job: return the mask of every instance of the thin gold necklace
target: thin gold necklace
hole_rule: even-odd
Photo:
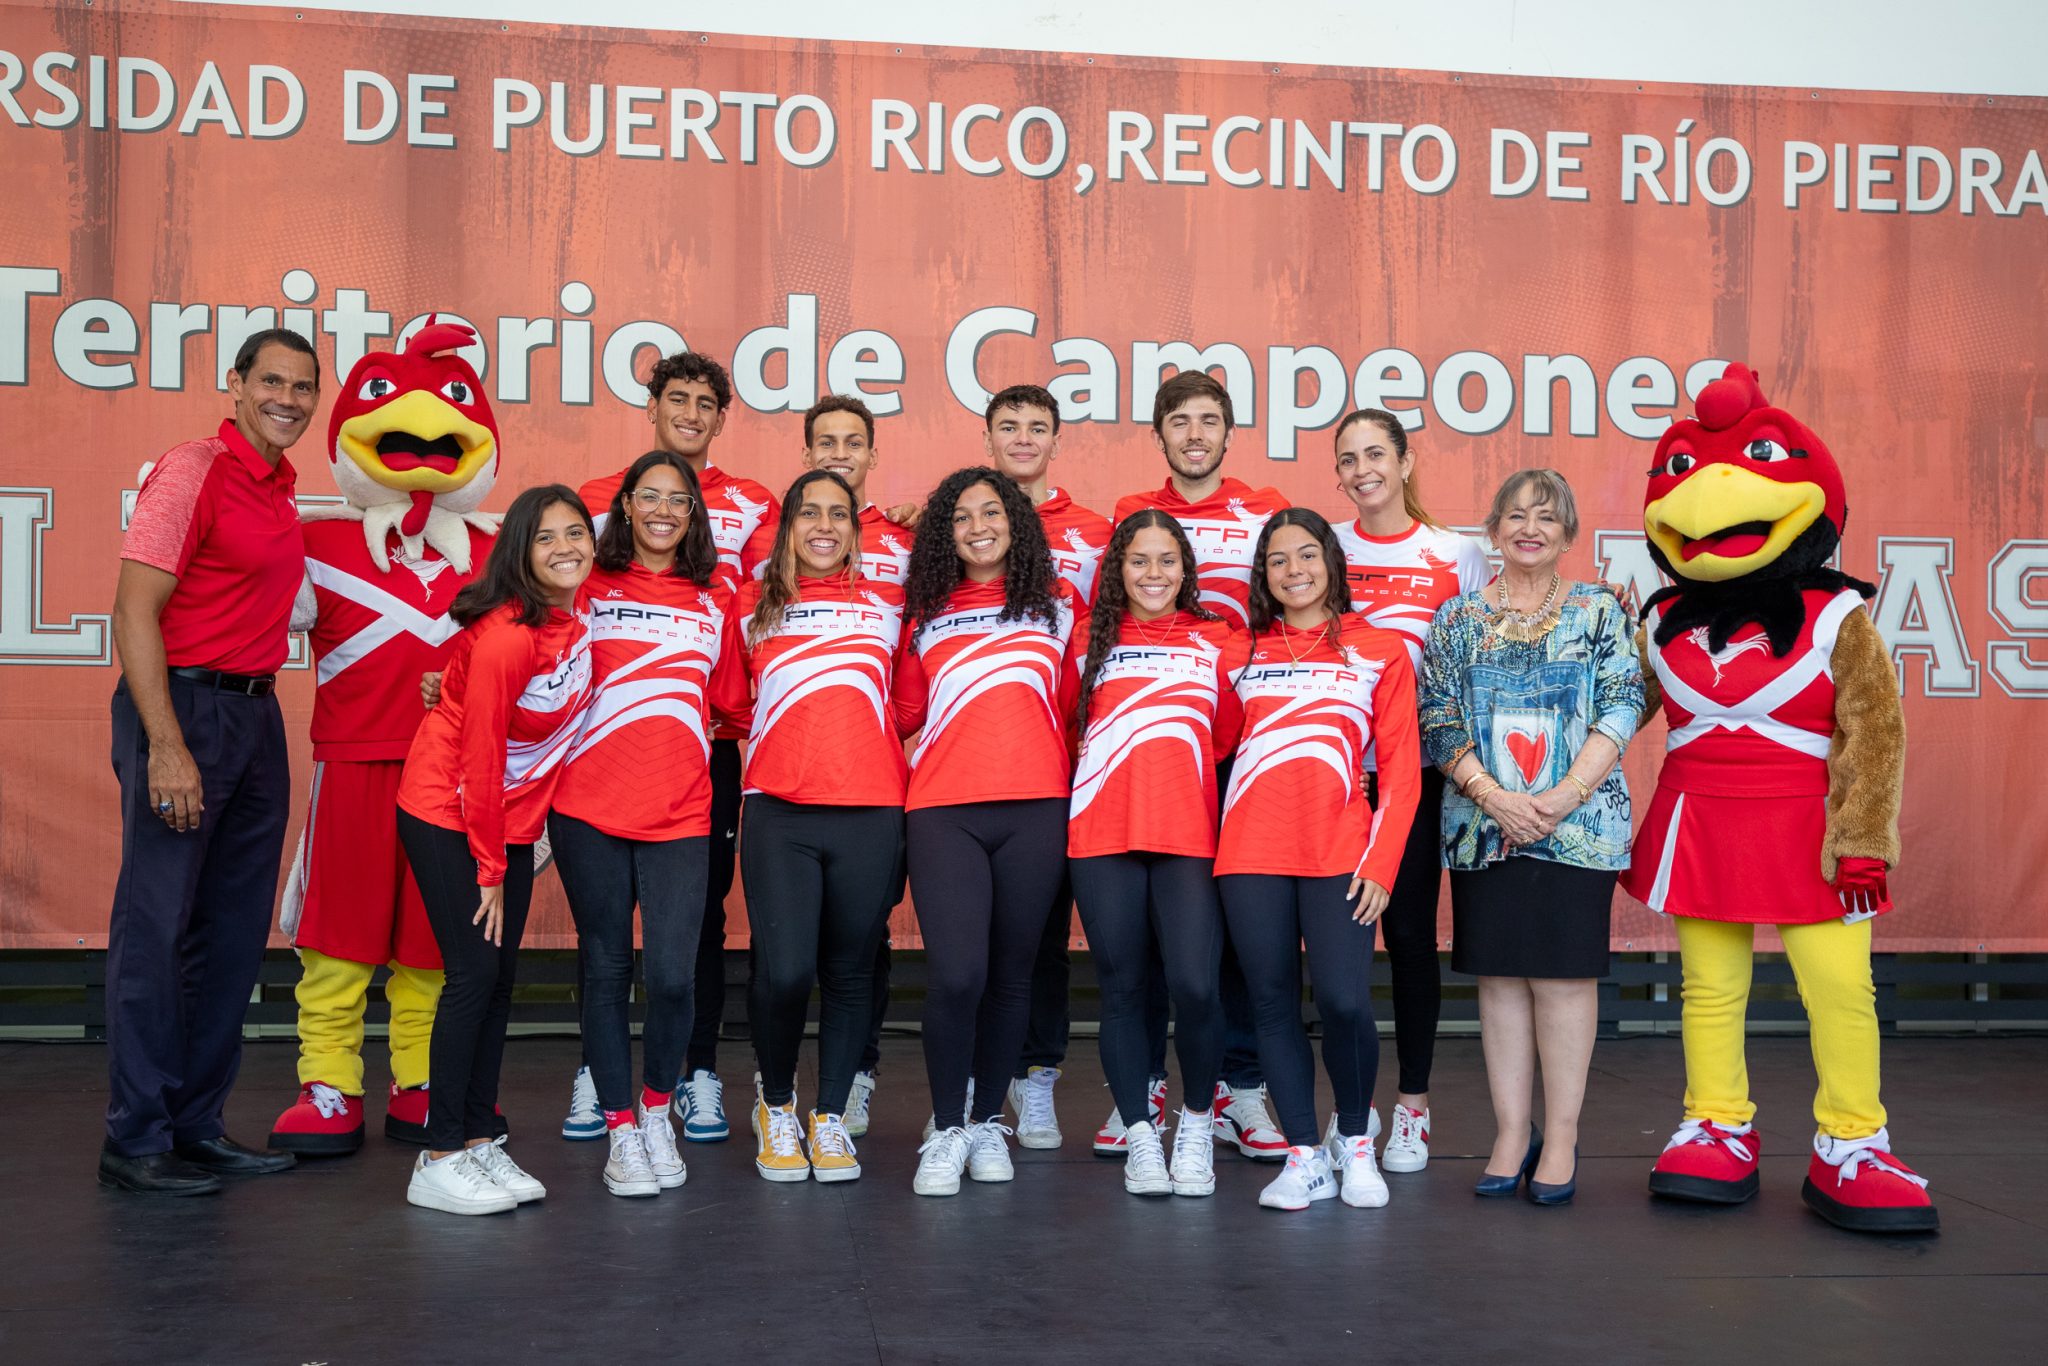
[[[1290,656],[1290,668],[1299,666],[1303,661],[1303,657],[1295,651],[1291,636],[1299,630],[1286,623],[1283,617],[1282,621],[1283,631],[1282,638]],[[1312,654],[1316,641],[1320,641],[1325,633],[1320,631],[1315,634],[1315,639],[1307,648]]]
[[[1144,643],[1156,647],[1163,646],[1167,638],[1171,634],[1173,618],[1177,615],[1177,611],[1170,611],[1155,619],[1162,627],[1160,636],[1154,638],[1148,629],[1152,623],[1140,619],[1134,614],[1130,614],[1130,620]]]
[[[1492,628],[1501,638],[1519,643],[1532,643],[1541,639],[1555,627],[1561,617],[1561,607],[1555,605],[1561,584],[1561,576],[1554,571],[1550,585],[1540,604],[1532,611],[1520,611],[1512,608],[1505,576],[1496,579],[1500,606]]]

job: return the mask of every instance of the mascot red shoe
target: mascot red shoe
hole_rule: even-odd
[[[442,985],[441,958],[397,836],[395,797],[406,752],[425,713],[419,692],[421,674],[442,669],[458,629],[447,609],[484,562],[497,520],[476,512],[492,487],[498,466],[497,426],[478,377],[457,350],[476,341],[471,328],[429,321],[400,354],[367,353],[349,374],[329,420],[329,457],[346,506],[310,511],[305,529],[307,570],[291,624],[308,632],[318,676],[311,732],[316,766],[307,820],[285,893],[282,926],[303,960],[297,992],[301,1095],[274,1124],[270,1146],[312,1156],[355,1152],[364,1138],[364,1013],[375,967],[389,965],[391,1086],[384,1130],[390,1137],[424,1143],[429,1040]]]
[[[1892,1154],[1879,1088],[1879,1041],[1870,958],[1872,916],[1890,909],[1885,874],[1896,862],[1905,731],[1891,656],[1861,604],[1875,589],[1828,567],[1847,517],[1841,473],[1824,443],[1801,422],[1767,402],[1753,370],[1733,364],[1698,396],[1695,418],[1676,422],[1660,440],[1649,481],[1644,520],[1654,560],[1674,581],[1647,600],[1643,642],[1647,702],[1653,713],[1660,697],[1669,723],[1668,756],[1622,885],[1633,895],[1676,920],[1683,970],[1683,1036],[1687,1075],[1684,1120],[1653,1169],[1649,1189],[1663,1197],[1732,1205],[1758,1191],[1758,1150],[1743,1049],[1755,925],[1778,928],[1807,1010],[1819,1085],[1814,1106],[1818,1129],[1803,1191],[1806,1204],[1839,1227],[1868,1232],[1934,1231],[1939,1221],[1924,1180]]]

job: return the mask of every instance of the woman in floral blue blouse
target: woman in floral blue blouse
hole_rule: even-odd
[[[1453,968],[1478,977],[1482,1038],[1498,1132],[1478,1194],[1511,1196],[1526,1178],[1529,1198],[1542,1204],[1565,1204],[1575,1191],[1577,1129],[1596,1028],[1597,979],[1607,974],[1612,888],[1628,861],[1631,807],[1618,760],[1634,732],[1644,695],[1628,612],[1604,585],[1563,580],[1556,566],[1579,532],[1575,499],[1563,478],[1551,469],[1529,469],[1511,476],[1496,495],[1484,530],[1503,558],[1495,583],[1445,602],[1434,618],[1424,657],[1419,704],[1425,752],[1450,780],[1442,808],[1442,843],[1454,901]],[[1541,1057],[1548,1144],[1531,1126],[1534,1072]]]

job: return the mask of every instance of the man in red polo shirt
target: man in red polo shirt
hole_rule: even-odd
[[[319,365],[311,344],[294,332],[272,328],[242,345],[227,383],[235,411],[213,437],[173,447],[147,473],[124,539],[113,618],[123,673],[112,698],[112,762],[122,795],[122,862],[110,919],[106,987],[111,1090],[98,1176],[102,1184],[139,1192],[187,1195],[219,1190],[219,1175],[274,1172],[294,1165],[291,1154],[247,1148],[226,1136],[222,1112],[239,1067],[243,1018],[267,939],[291,795],[286,737],[273,683],[288,651],[288,621],[304,567],[293,467],[283,454],[307,430],[319,401]]]

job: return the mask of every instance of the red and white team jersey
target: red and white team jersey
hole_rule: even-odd
[[[721,575],[702,588],[686,578],[630,564],[621,571],[593,570],[588,583],[595,690],[554,798],[554,810],[619,838],[658,842],[710,833],[709,723],[712,710],[724,715],[744,710],[744,687],[735,662],[720,659],[732,594]]]
[[[1080,601],[1093,603],[1098,572],[1112,529],[1112,522],[1098,513],[1075,503],[1066,492],[1053,487],[1037,508],[1052,556],[1056,573],[1073,588]]]
[[[419,701],[420,675],[444,670],[460,628],[448,614],[455,597],[474,575],[460,573],[430,547],[417,560],[408,556],[394,533],[387,544],[391,570],[379,570],[371,557],[361,523],[336,519],[305,524],[305,579],[312,592],[317,615],[308,632],[318,678],[310,731],[315,761],[403,760],[426,713]],[[492,536],[471,527],[468,534],[473,571],[482,569]]]
[[[859,516],[861,539],[861,578],[901,587],[906,578],[914,539],[914,529],[890,522],[876,505],[870,504],[861,509]]]
[[[442,680],[440,700],[422,722],[410,748],[396,799],[399,807],[428,824],[466,832],[481,887],[503,883],[507,844],[530,844],[541,834],[565,756],[580,729],[593,684],[588,602],[580,589],[571,611],[553,610],[544,624],[533,629],[517,624],[518,604],[506,603],[465,629],[457,639]]]
[[[1472,537],[1417,521],[1397,537],[1377,537],[1366,534],[1355,521],[1333,528],[1345,555],[1353,610],[1364,614],[1372,625],[1401,633],[1408,643],[1411,666],[1419,674],[1423,651],[1435,612],[1444,602],[1463,593],[1478,590],[1495,577],[1482,547]]]
[[[780,513],[780,501],[759,482],[725,472],[707,461],[699,475],[707,516],[721,566],[730,574],[736,584],[758,575],[771,549]],[[622,486],[627,469],[590,480],[578,490],[593,518],[594,530],[603,531],[612,500]]]
[[[1226,623],[1179,613],[1146,623],[1125,614],[1116,644],[1106,656],[1092,692],[1072,784],[1068,853],[1077,858],[1139,851],[1210,858],[1216,852],[1218,755],[1234,748],[1242,720],[1241,706],[1221,670],[1230,641],[1244,633]],[[1087,655],[1086,635],[1077,635],[1070,662],[1077,675]]]
[[[1035,617],[998,620],[1006,599],[1003,582],[961,583],[937,615],[907,632],[896,668],[896,706],[900,734],[923,732],[913,750],[906,809],[1069,796],[1071,767],[1066,736],[1077,681],[1067,659],[1069,640],[1088,631],[1088,610],[1063,580],[1058,586],[1057,620],[1051,623]]]
[[[1696,918],[1752,923],[1810,924],[1843,914],[1843,902],[1821,874],[1836,691],[1830,665],[1841,623],[1863,603],[1856,591],[1805,590],[1806,620],[1790,652],[1778,658],[1760,624],[1741,627],[1719,651],[1710,651],[1706,627],[1694,628],[1660,647],[1655,638],[1662,609],[1652,609],[1645,621],[1648,657],[1662,687],[1669,729],[1667,755],[1621,885],[1658,912]]]
[[[903,595],[895,584],[835,577],[799,579],[799,601],[787,605],[781,622],[755,646],[745,644],[763,586],[752,582],[743,589],[726,644],[753,683],[754,699],[744,790],[804,804],[859,806],[900,806],[905,799],[908,771],[892,705],[894,665],[901,641]]]
[[[1239,480],[1225,478],[1215,493],[1196,503],[1187,502],[1169,482],[1159,490],[1126,496],[1116,504],[1114,522],[1146,508],[1159,508],[1175,518],[1188,534],[1197,562],[1201,604],[1235,625],[1247,626],[1249,584],[1257,538],[1267,519],[1290,504],[1274,488],[1253,489]]]
[[[1335,647],[1324,630],[1299,631],[1279,623],[1265,633],[1235,637],[1225,667],[1244,709],[1244,728],[1236,750],[1219,838],[1216,872],[1315,877],[1357,874],[1391,889],[1419,798],[1421,762],[1414,675],[1402,637],[1374,626],[1354,612],[1342,618]],[[1384,758],[1378,811],[1368,810],[1361,775],[1366,744],[1377,743]]]

